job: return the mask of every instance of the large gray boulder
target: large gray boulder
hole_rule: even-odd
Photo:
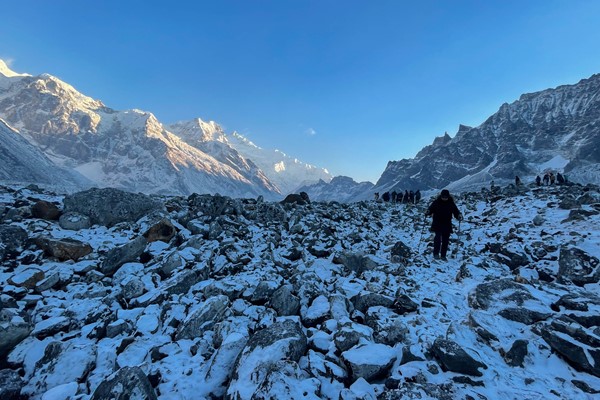
[[[112,275],[120,267],[125,263],[137,261],[143,252],[147,244],[146,238],[139,236],[124,245],[112,249],[108,252],[100,267],[101,272],[106,275]]]
[[[277,312],[279,316],[283,316],[298,315],[300,308],[300,302],[298,297],[294,295],[289,285],[283,285],[275,291],[271,297],[270,303],[272,308]]]
[[[112,188],[93,188],[91,189],[66,196],[64,200],[64,212],[76,212],[88,216],[92,224],[97,224],[109,227],[113,226],[121,222],[134,222],[150,212],[161,209],[162,205],[148,196],[140,193],[131,193]]]
[[[208,299],[180,325],[176,337],[177,340],[184,339],[195,339],[201,337],[208,330],[214,327],[219,322],[223,320],[230,303],[228,297],[224,295],[218,295]]]
[[[0,359],[7,355],[14,347],[28,336],[33,329],[33,326],[17,315],[16,310],[12,309],[5,309],[0,309]]]
[[[28,238],[27,232],[21,227],[9,225],[0,225],[0,262],[9,258],[13,258],[17,255],[17,251],[23,247]]]
[[[567,284],[571,282],[579,287],[590,283],[596,283],[600,281],[600,267],[599,269],[600,260],[593,256],[578,248],[572,247],[560,247],[559,267],[557,279],[559,283]]]
[[[455,342],[441,338],[435,339],[435,341],[430,351],[440,364],[443,370],[455,372],[468,375],[478,376],[482,376],[482,374],[479,370],[479,368],[487,369],[486,365],[476,360],[472,357]]]
[[[382,344],[378,344],[368,343],[370,344],[359,345],[341,354],[344,361],[350,368],[354,379],[362,378],[368,381],[385,376],[391,367],[397,356],[396,352],[392,347]]]
[[[124,367],[105,380],[97,387],[90,400],[128,400],[132,399],[157,400],[157,397],[148,378],[139,367]]]
[[[249,400],[267,379],[270,373],[281,361],[286,360],[296,362],[307,352],[307,339],[300,325],[296,322],[289,320],[275,322],[276,323],[254,334],[240,355],[235,366],[235,371],[227,391],[228,398],[243,400]]]
[[[556,320],[550,324],[543,326],[541,330],[541,336],[556,353],[560,355],[563,359],[577,370],[589,373],[600,378],[600,339],[595,335],[590,334],[571,320],[562,321]]]
[[[26,396],[21,396],[20,393],[24,385],[24,383],[19,375],[17,371],[12,370],[8,369],[3,369],[5,370],[0,370],[0,399],[7,400],[25,400]]]

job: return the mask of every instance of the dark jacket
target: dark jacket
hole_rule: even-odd
[[[426,215],[433,215],[433,219],[431,227],[431,231],[442,233],[452,233],[452,225],[451,220],[453,215],[457,219],[461,221],[462,217],[452,197],[447,200],[443,200],[439,197],[432,202],[427,211]]]

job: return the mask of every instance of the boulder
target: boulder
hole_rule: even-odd
[[[279,316],[283,316],[298,315],[300,310],[300,302],[298,297],[293,294],[290,286],[285,285],[278,288],[273,294],[271,298],[270,303],[271,307],[276,311]]]
[[[306,192],[302,192],[298,194],[289,194],[279,203],[284,204],[292,204],[303,205],[310,204],[310,200],[308,195]]]
[[[69,230],[73,230],[78,231],[78,230],[90,228],[92,224],[90,218],[83,214],[76,212],[66,212],[61,215],[59,219],[59,225],[64,229]]]
[[[232,379],[227,391],[227,397],[242,400],[252,399],[254,394],[266,381],[270,373],[276,369],[279,362],[285,360],[296,362],[307,352],[307,339],[300,325],[290,319],[276,322],[270,326],[255,333],[241,353],[236,362]]]
[[[563,316],[541,327],[540,333],[542,337],[554,351],[558,354],[577,370],[589,373],[600,378],[600,340],[596,334],[589,333],[570,318]]]
[[[382,344],[374,344],[370,343],[368,344],[358,345],[342,353],[342,358],[349,367],[352,373],[353,379],[357,379],[362,378],[369,381],[385,376],[388,372],[396,358],[396,352],[392,347]]]
[[[600,280],[600,267],[599,269],[600,260],[597,258],[576,247],[568,247],[564,246],[560,248],[559,266],[557,280],[560,283],[567,284],[571,282],[579,287],[590,283],[598,283]]]
[[[32,217],[47,220],[58,220],[61,214],[60,209],[54,204],[50,202],[42,200],[38,200],[31,208]]]
[[[517,367],[524,367],[524,359],[527,355],[528,351],[527,347],[529,342],[526,340],[519,339],[514,342],[509,351],[504,354],[504,358],[506,362],[509,366]]]
[[[444,371],[450,371],[473,376],[482,376],[482,374],[479,370],[479,368],[487,369],[486,365],[476,360],[471,356],[455,342],[441,338],[437,338],[431,348],[431,352],[438,361]]]
[[[84,346],[70,342],[64,343],[57,341],[53,341],[48,344],[45,349],[42,357],[35,365],[35,370],[31,378],[23,389],[22,393],[34,398],[39,398],[40,395],[51,389],[60,385],[83,381],[95,365],[96,355],[95,346]]]
[[[100,266],[100,271],[105,275],[110,276],[121,266],[126,263],[137,261],[142,254],[147,244],[146,238],[139,236],[124,245],[112,249],[106,254],[105,258]]]
[[[7,225],[0,225],[0,262],[6,259],[10,259],[15,258],[28,239],[28,233],[22,228],[17,226]]]
[[[126,400],[133,399],[134,394],[136,399],[157,400],[156,394],[148,378],[140,368],[136,366],[134,367],[126,367],[122,368],[103,381],[95,390],[90,400]]]
[[[33,239],[33,242],[49,256],[54,257],[61,261],[71,260],[76,261],[89,254],[93,251],[92,247],[88,244],[71,238],[57,239],[49,237],[39,236]]]
[[[202,337],[204,332],[214,327],[219,322],[223,320],[230,303],[228,297],[224,295],[217,295],[206,300],[200,307],[181,323],[176,335],[176,340],[185,339],[194,339]]]
[[[33,328],[32,326],[17,314],[15,310],[9,309],[0,309],[0,359],[6,356],[9,352],[13,350],[16,345],[29,336]]]
[[[162,205],[148,196],[140,193],[132,193],[112,188],[93,188],[85,191],[72,194],[65,197],[64,202],[64,212],[76,212],[88,216],[92,224],[97,224],[111,227],[121,222],[134,222],[150,212],[160,209]]]
[[[37,284],[45,278],[45,273],[41,269],[30,267],[32,268],[27,268],[18,273],[13,275],[8,279],[8,283],[15,286],[24,288],[29,289],[34,289]]]
[[[159,221],[150,227],[143,235],[147,240],[148,242],[161,241],[168,243],[174,237],[177,232],[175,227],[169,219],[164,218]]]
[[[27,398],[25,396],[21,396],[21,391],[25,383],[23,381],[17,371],[8,369],[0,370],[0,399],[7,400],[24,400]]]

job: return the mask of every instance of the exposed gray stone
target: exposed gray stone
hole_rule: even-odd
[[[522,323],[526,325],[530,325],[547,319],[553,314],[549,313],[544,313],[532,310],[522,307],[512,307],[510,308],[506,308],[500,311],[499,315],[509,320],[518,322]]]
[[[289,360],[296,363],[307,351],[307,339],[300,325],[290,320],[276,322],[270,326],[255,333],[237,359],[232,380],[227,391],[227,397],[243,400],[251,399],[253,395],[266,379],[270,372],[283,360]]]
[[[50,202],[42,200],[38,200],[32,207],[31,211],[32,217],[37,218],[48,220],[58,220],[60,216],[61,212],[58,207],[54,204]]]
[[[438,361],[444,371],[449,371],[476,376],[482,376],[482,374],[479,370],[479,368],[487,369],[486,365],[476,360],[471,356],[455,342],[441,338],[437,338],[434,343],[431,349],[432,354]]]
[[[7,355],[14,347],[27,337],[28,337],[33,328],[30,324],[18,315],[15,310],[7,309],[0,309],[0,359]]]
[[[71,260],[76,261],[89,254],[93,251],[92,247],[88,244],[71,238],[56,239],[49,237],[40,236],[33,239],[34,243],[49,256],[54,257],[61,261]]]
[[[522,305],[523,302],[528,299],[533,299],[533,297],[526,287],[520,284],[515,282],[511,279],[501,279],[480,284],[469,295],[468,300],[469,304],[472,308],[485,310],[487,309],[498,300],[503,300],[505,304],[508,301],[514,301],[518,305]],[[512,295],[498,299],[497,296],[505,291],[509,291]]]
[[[208,299],[194,312],[185,320],[181,324],[178,330],[176,337],[177,340],[184,339],[195,339],[201,337],[204,333],[206,331],[210,329],[217,323],[223,320],[230,303],[228,297],[224,295],[218,295]]]
[[[59,219],[59,224],[63,229],[76,231],[89,228],[93,225],[92,224],[90,218],[86,215],[80,213],[74,212],[66,212],[61,215]]]
[[[277,289],[273,294],[271,298],[270,303],[271,307],[277,312],[279,316],[299,315],[300,307],[300,302],[297,296],[293,294],[290,285],[284,285]]]
[[[515,341],[508,352],[503,356],[507,364],[514,367],[524,367],[524,359],[528,353],[527,345],[528,347],[529,341],[520,339]]]
[[[600,260],[593,256],[578,248],[562,246],[560,250],[559,267],[557,279],[559,283],[567,283],[571,282],[579,287],[590,283],[598,283],[600,280],[600,267],[599,269]]]
[[[391,308],[394,303],[394,298],[376,293],[368,292],[362,292],[352,298],[351,301],[356,309],[364,314],[370,307],[378,306],[382,306]]]
[[[146,240],[143,236],[139,236],[124,245],[112,249],[107,253],[100,267],[100,271],[110,277],[119,267],[128,262],[138,261],[147,244]]]
[[[157,400],[157,397],[148,378],[139,367],[124,367],[119,370],[102,382],[95,390],[90,400],[128,400],[132,399],[134,394],[136,399],[153,400]]]
[[[21,391],[25,384],[19,375],[17,371],[8,369],[0,370],[0,399],[7,400],[25,400],[25,396],[21,396]]]
[[[33,289],[37,284],[45,278],[45,273],[40,268],[27,268],[19,273],[11,276],[8,280],[8,283],[15,286],[29,289]]]
[[[396,358],[396,352],[392,347],[382,344],[362,344],[342,353],[342,357],[344,361],[350,368],[352,372],[353,379],[363,378],[367,381],[371,381],[387,374]]]
[[[9,225],[0,225],[0,262],[6,259],[15,258],[18,253],[17,253],[24,245],[28,238],[27,232],[21,227]]]
[[[158,210],[163,207],[159,203],[148,196],[140,193],[132,193],[112,188],[93,188],[85,191],[72,194],[65,197],[64,202],[64,212],[77,212],[89,217],[92,224],[104,225],[110,227],[122,222],[134,222],[152,211]]]

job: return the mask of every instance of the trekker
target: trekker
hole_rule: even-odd
[[[419,202],[421,199],[421,194],[420,190],[416,190],[415,195],[415,204],[419,203]]]
[[[520,185],[521,181],[519,177],[520,176],[515,176],[515,186],[519,187],[518,186]]]
[[[556,178],[558,186],[559,185],[563,185],[565,182],[565,180],[563,176],[560,172],[557,172]]]
[[[544,177],[543,178],[544,185],[547,186],[550,184],[550,177],[549,173],[545,173]]]
[[[541,186],[541,179],[539,175],[537,175],[535,179],[536,184],[537,186]]]
[[[388,192],[384,192],[382,196],[382,200],[385,202],[389,202],[390,200],[390,193]]]
[[[446,256],[448,248],[450,234],[452,233],[452,225],[451,221],[453,215],[457,220],[461,221],[463,218],[448,190],[444,189],[436,199],[431,204],[426,212],[426,216],[433,215],[431,230],[435,233],[434,242],[433,255],[435,259],[439,259],[441,254],[441,259],[445,261],[447,260]]]
[[[379,192],[375,192],[374,195],[374,200],[377,201],[379,200]]]
[[[550,185],[554,185],[555,183],[555,179],[556,179],[554,174],[551,171],[550,176]]]

